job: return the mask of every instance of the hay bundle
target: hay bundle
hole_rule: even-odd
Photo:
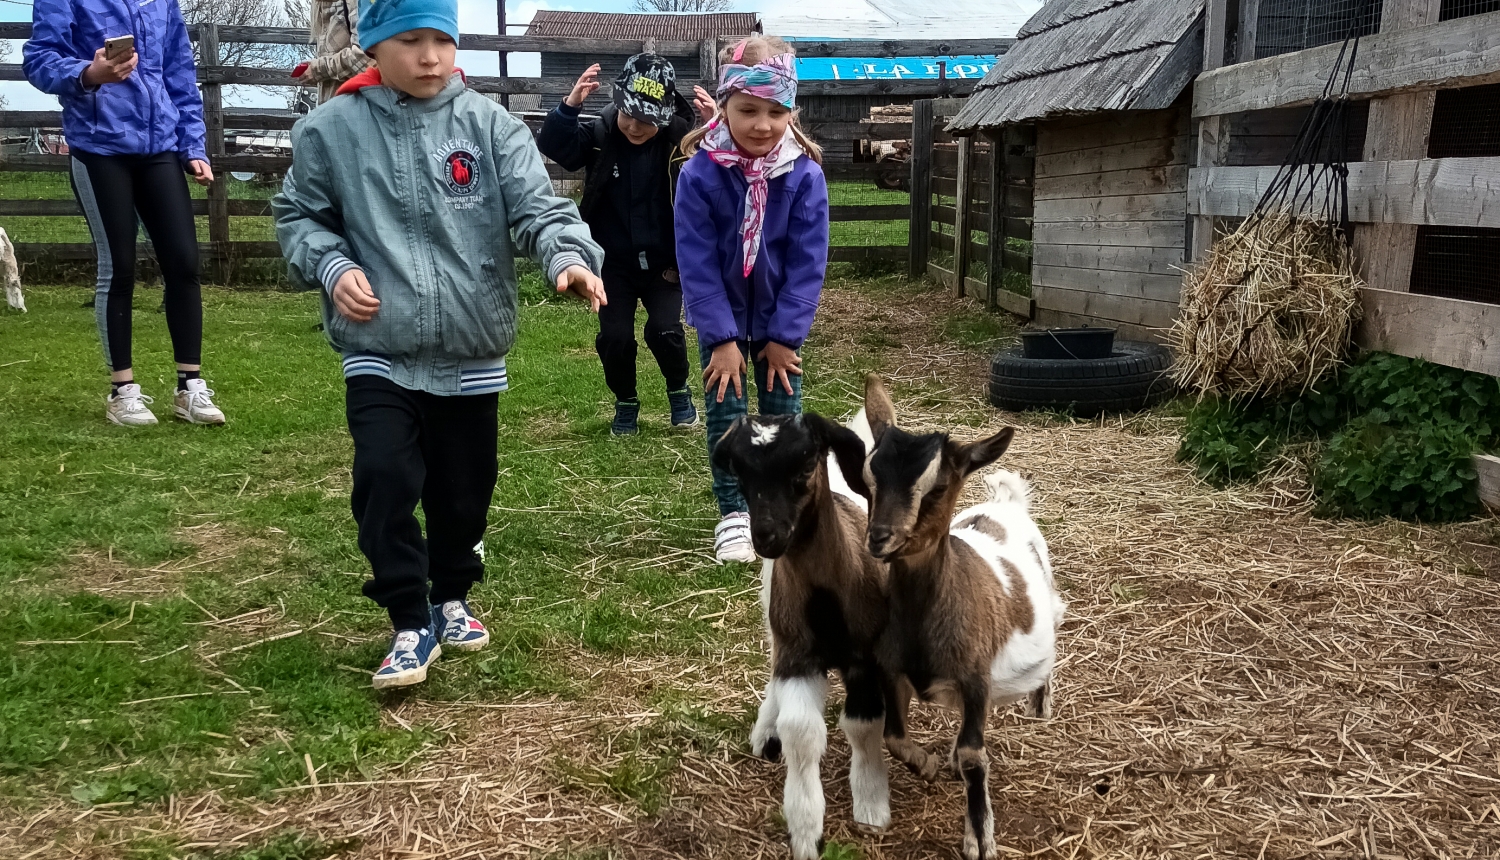
[[[1354,268],[1351,251],[1339,226],[1324,219],[1275,212],[1250,218],[1235,232],[1217,242],[1205,261],[1184,277],[1180,317],[1172,330],[1172,345],[1177,354],[1175,373],[1179,385],[1199,393],[1238,397],[1273,395],[1295,388],[1305,390],[1345,358],[1359,310],[1357,289],[1362,285]]]

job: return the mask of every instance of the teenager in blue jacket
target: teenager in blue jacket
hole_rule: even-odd
[[[115,424],[130,426],[156,424],[149,398],[134,380],[131,348],[136,226],[143,223],[154,246],[164,282],[164,305],[177,368],[174,415],[195,424],[223,424],[224,418],[200,374],[202,317],[196,232],[184,170],[205,186],[213,181],[191,45],[177,0],[34,0],[32,37],[23,47],[23,69],[32,86],[58,97],[63,109],[63,130],[71,156],[71,182],[93,236],[99,260],[94,309],[111,381],[105,416]],[[104,42],[121,36],[133,36],[133,47],[108,56]]]
[[[825,276],[828,242],[828,196],[819,147],[804,135],[795,122],[796,71],[791,49],[779,38],[754,35],[721,55],[716,118],[684,138],[683,151],[690,156],[679,177],[674,211],[678,262],[688,323],[697,329],[704,380],[709,453],[735,418],[749,412],[744,370],[746,361],[753,361],[759,410],[763,414],[793,414],[801,412],[801,348],[813,322]],[[754,561],[747,506],[734,477],[711,465],[721,520],[715,530],[715,551],[719,561]]]

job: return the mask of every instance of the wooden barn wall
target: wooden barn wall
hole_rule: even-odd
[[[1103,324],[1118,327],[1122,337],[1160,341],[1175,317],[1179,303],[1187,217],[1186,191],[1192,148],[1189,105],[1184,101],[1161,111],[1113,112],[1038,122],[1034,198],[1033,294],[1038,322],[1046,325]]]

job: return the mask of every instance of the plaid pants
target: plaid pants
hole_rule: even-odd
[[[793,393],[789,396],[780,385],[773,391],[766,391],[767,372],[763,362],[754,358],[765,346],[765,342],[750,343],[742,340],[738,347],[754,368],[755,389],[759,415],[800,414],[802,377],[798,375],[788,374]],[[716,444],[737,417],[748,414],[750,390],[744,389],[745,377],[743,370],[740,376],[744,397],[736,396],[733,385],[728,386],[722,402],[716,402],[717,389],[705,391],[705,406],[708,450],[711,454]],[[734,477],[711,464],[713,490],[722,516],[735,512],[748,512],[748,506]],[[711,360],[713,351],[711,347],[700,345],[701,366],[706,368]]]

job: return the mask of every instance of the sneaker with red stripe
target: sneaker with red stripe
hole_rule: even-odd
[[[450,600],[432,607],[433,626],[438,632],[438,638],[441,644],[463,651],[475,651],[483,648],[489,643],[490,637],[485,627],[472,613],[464,600]]]

